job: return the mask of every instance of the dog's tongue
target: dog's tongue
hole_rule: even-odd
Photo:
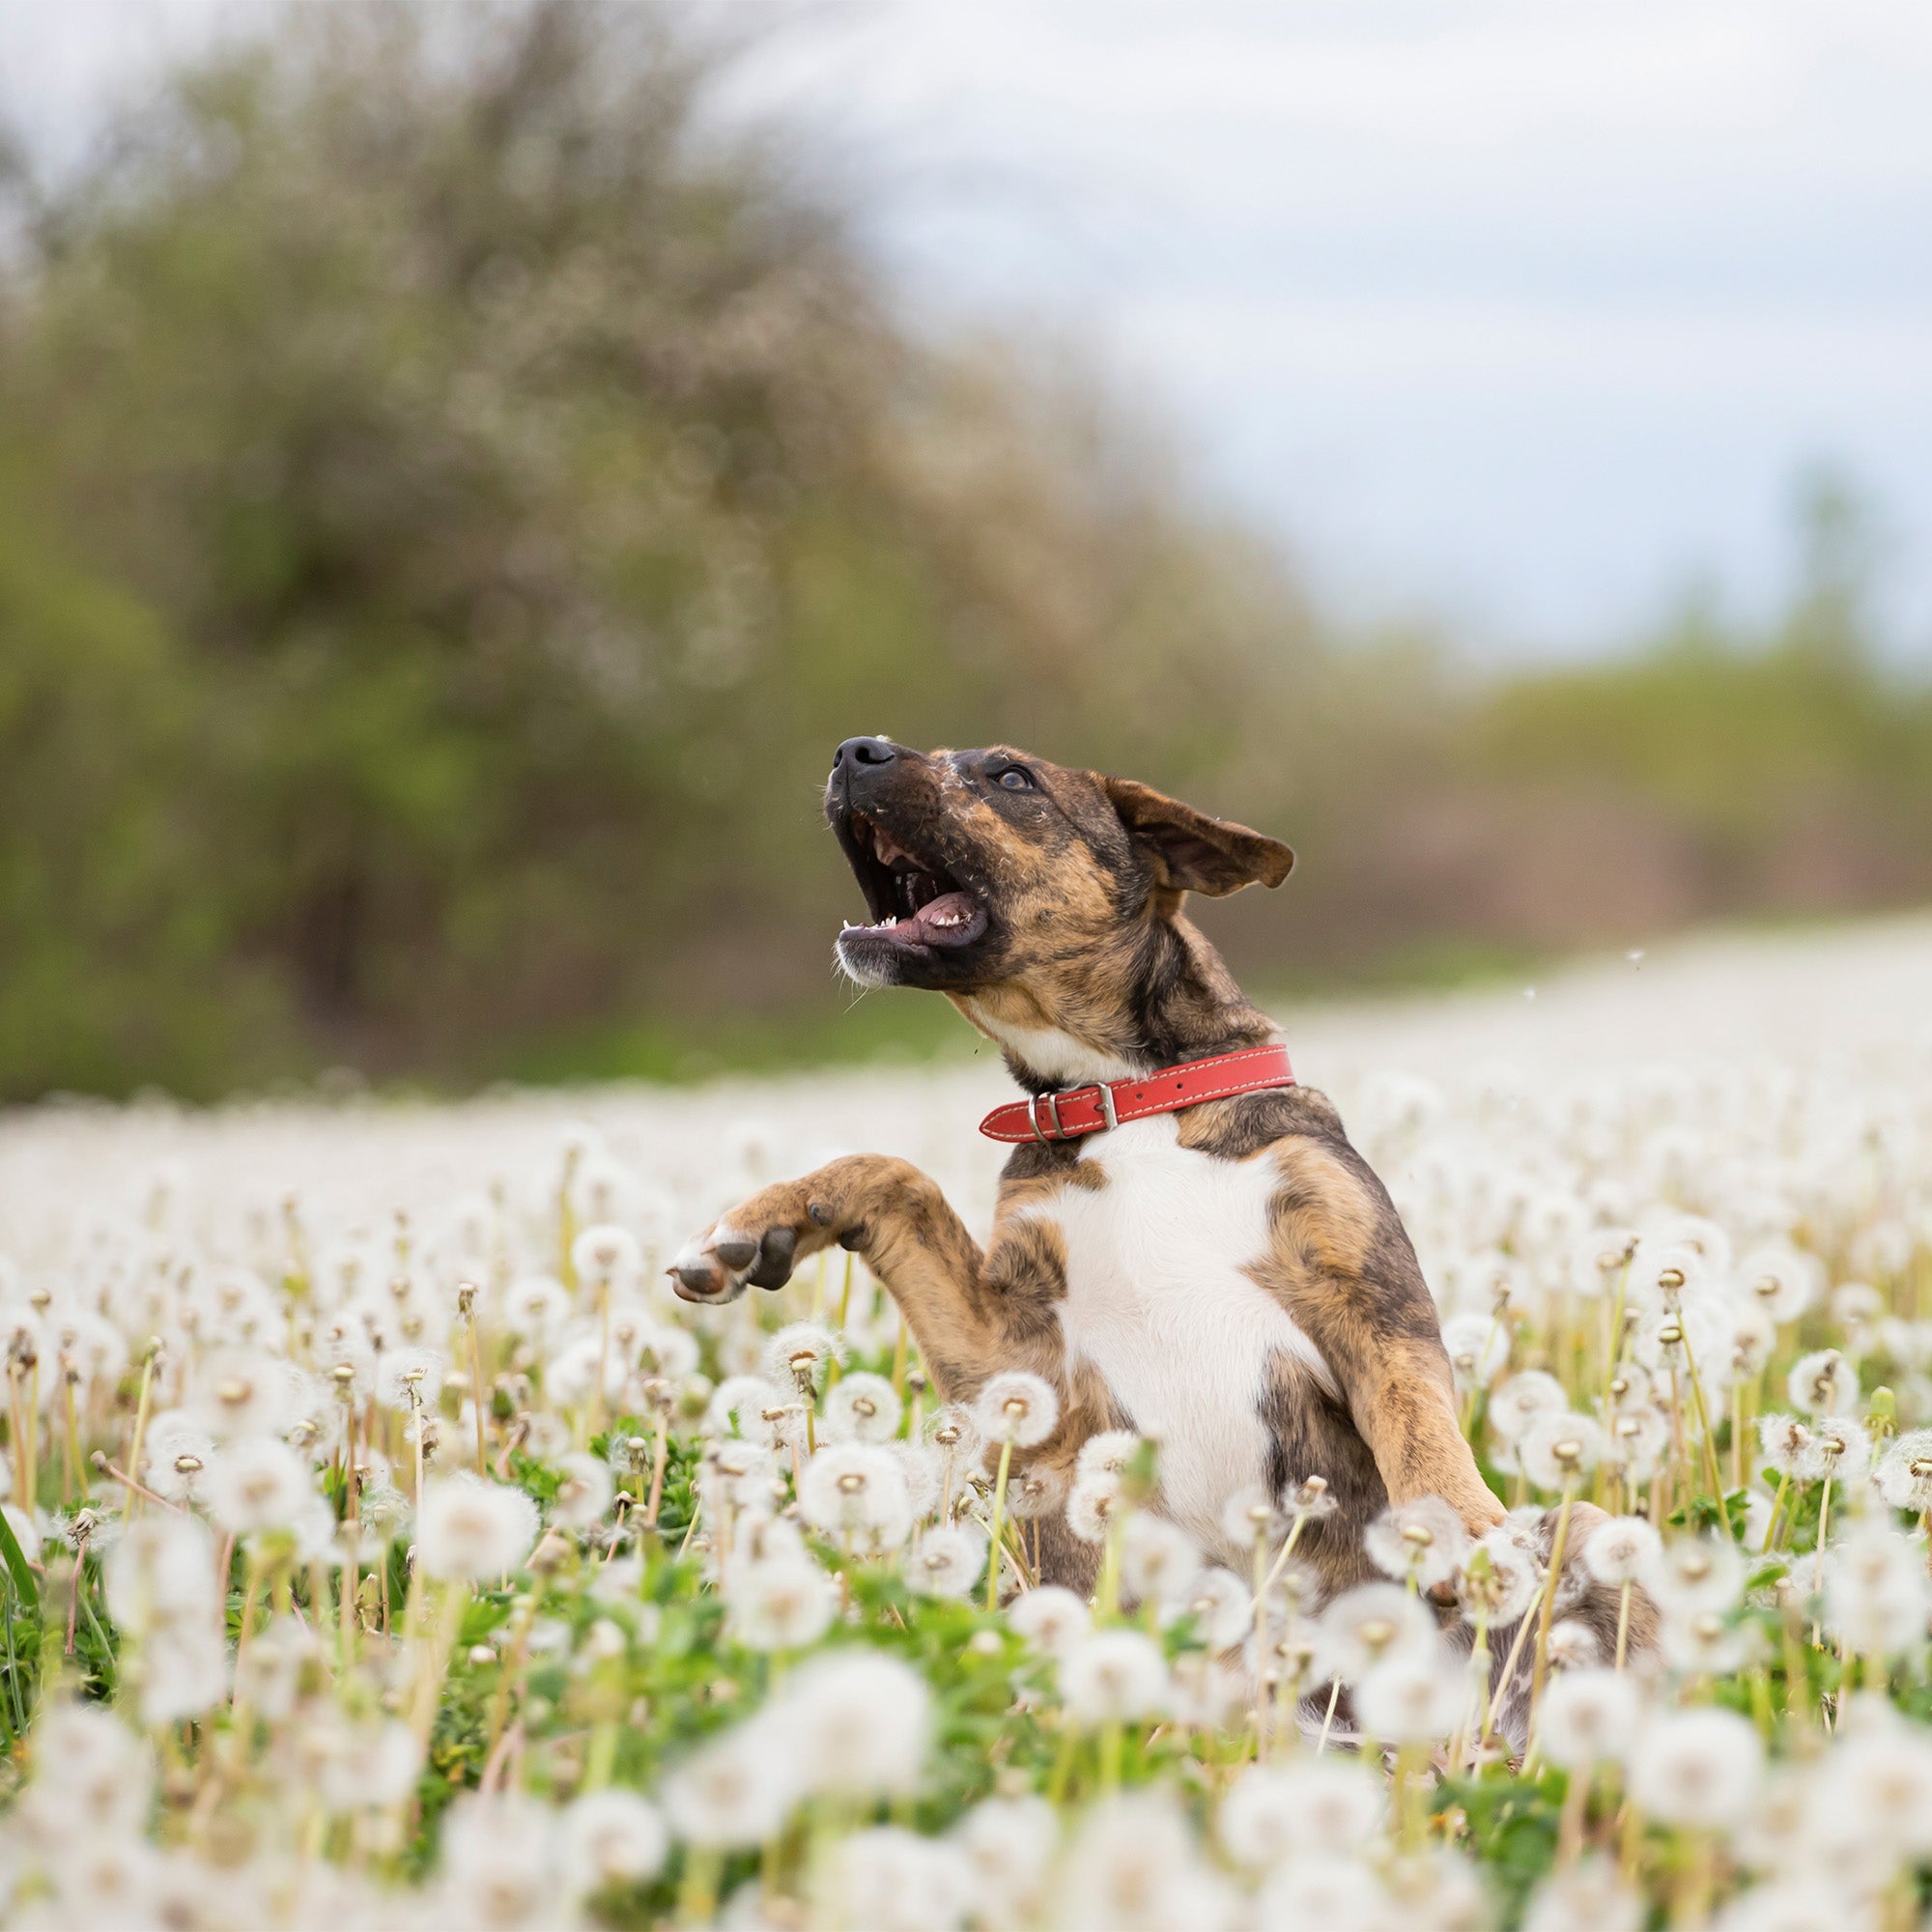
[[[955,892],[936,897],[925,905],[910,920],[901,920],[898,929],[899,935],[934,945],[956,943],[970,936],[978,922],[979,906],[971,894]]]

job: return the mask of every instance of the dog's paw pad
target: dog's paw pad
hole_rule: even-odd
[[[685,1300],[714,1302],[732,1299],[744,1288],[746,1271],[756,1257],[758,1245],[721,1223],[685,1244],[672,1260],[667,1271],[672,1278],[676,1292]]]
[[[731,1299],[749,1285],[770,1290],[781,1288],[791,1277],[797,1244],[796,1231],[787,1225],[774,1225],[755,1237],[723,1222],[687,1244],[672,1261],[668,1270],[684,1299],[715,1301]]]
[[[747,1279],[751,1285],[769,1290],[776,1290],[784,1286],[791,1276],[797,1246],[797,1235],[789,1225],[776,1225],[766,1230],[758,1244],[755,1260],[749,1269]]]

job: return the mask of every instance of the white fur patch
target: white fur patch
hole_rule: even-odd
[[[1082,1157],[1106,1170],[1105,1189],[1067,1188],[1027,1209],[1063,1227],[1068,1257],[1068,1291],[1059,1312],[1069,1355],[1092,1363],[1142,1431],[1159,1439],[1163,1506],[1212,1553],[1239,1563],[1248,1552],[1231,1548],[1218,1520],[1224,1503],[1239,1487],[1266,1481],[1267,1435],[1259,1411],[1269,1355],[1285,1350],[1309,1364],[1332,1389],[1334,1378],[1313,1344],[1276,1300],[1241,1270],[1266,1254],[1269,1204],[1279,1177],[1264,1153],[1236,1162],[1179,1147],[1177,1121],[1171,1114],[1132,1122],[1083,1145]]]
[[[835,944],[835,960],[838,967],[853,982],[865,988],[882,988],[895,984],[895,975],[890,964],[865,963],[856,964],[846,952],[846,934],[842,933]]]
[[[977,1000],[966,1002],[973,1023],[1042,1078],[1069,1087],[1131,1078],[1146,1070],[1120,1057],[1094,1047],[1058,1029],[1034,1029],[992,1018]]]

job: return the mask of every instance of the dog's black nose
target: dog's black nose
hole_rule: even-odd
[[[846,740],[838,748],[835,757],[835,770],[842,769],[855,772],[892,762],[896,754],[894,747],[885,740],[875,737],[855,737]]]

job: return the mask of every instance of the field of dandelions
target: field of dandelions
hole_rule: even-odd
[[[1100,1437],[1067,1492],[1030,1465],[1054,1392],[1012,1375],[961,1409],[938,1401],[887,1296],[841,1253],[717,1312],[677,1302],[660,1272],[669,1252],[753,1184],[867,1146],[919,1158],[983,1230],[1000,1152],[972,1131],[1003,1081],[988,1064],[701,1090],[489,1096],[453,1109],[352,1099],[184,1111],[48,1106],[1,1120],[0,1923],[30,1928],[811,1927],[816,1932],[1481,1927],[1906,1928],[1922,1922],[1932,1863],[1932,926],[1908,923],[1833,937],[1714,943],[1452,1003],[1295,1016],[1290,1038],[1394,1191],[1439,1301],[1468,1437],[1513,1519],[1477,1544],[1428,1501],[1390,1515],[1371,1538],[1385,1582],[1322,1601],[1294,1557],[1324,1472],[1228,1498],[1222,1548],[1207,1553],[1151,1511],[1159,1443]],[[1036,1582],[1035,1525],[1057,1511],[1101,1549],[1094,1601]],[[1658,1649],[1600,1644],[1571,1612],[1584,1577],[1661,1611]],[[1605,1509],[1553,1589],[1523,1524],[1581,1499]],[[1489,1707],[1483,1659],[1506,1656],[1539,1687],[1526,1748]]]

